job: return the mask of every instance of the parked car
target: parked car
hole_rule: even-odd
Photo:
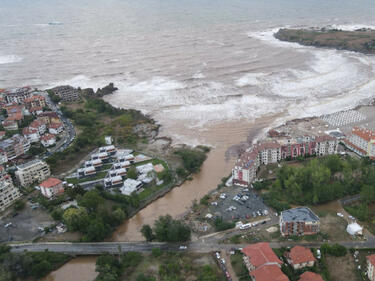
[[[339,212],[338,211],[337,216],[338,216],[342,218],[343,217],[345,216],[341,213]]]
[[[187,249],[187,246],[182,245],[178,248],[181,250],[183,250]]]

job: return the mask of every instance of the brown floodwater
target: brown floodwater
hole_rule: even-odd
[[[191,207],[194,200],[198,200],[206,194],[216,188],[222,178],[229,175],[236,159],[234,152],[231,157],[228,153],[228,149],[233,146],[245,141],[250,140],[271,124],[274,118],[264,118],[251,123],[243,121],[234,123],[226,123],[210,127],[205,131],[198,131],[190,132],[195,139],[203,140],[203,143],[207,143],[214,146],[203,165],[200,172],[193,176],[193,181],[187,181],[180,186],[173,189],[164,196],[153,202],[119,227],[117,231],[113,234],[112,241],[136,241],[143,240],[140,230],[143,224],[152,224],[159,216],[168,214],[174,217],[181,215],[187,211]]]
[[[212,145],[212,149],[198,174],[194,175],[193,180],[187,181],[179,187],[174,188],[164,196],[153,202],[121,225],[112,237],[112,241],[136,241],[143,240],[140,230],[143,224],[152,224],[159,216],[169,214],[175,217],[182,215],[191,207],[194,200],[198,200],[206,194],[216,188],[222,177],[228,176],[234,164],[236,152],[238,151],[237,145],[242,142],[251,141],[265,129],[272,125],[277,116],[262,118],[252,122],[241,121],[229,123],[223,123],[212,126],[206,130],[187,130],[183,126],[173,128],[173,131],[185,137],[186,139],[190,137],[202,144]],[[95,267],[95,257],[80,257],[72,260],[59,269],[53,272],[46,278],[42,281],[77,281],[94,280],[96,276]]]
[[[82,256],[73,259],[55,271],[51,272],[48,276],[42,279],[42,281],[91,281],[95,279],[97,275],[97,272],[95,272],[95,265],[97,257],[95,256]]]

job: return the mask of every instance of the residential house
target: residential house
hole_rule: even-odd
[[[29,112],[32,114],[37,116],[43,113],[43,108],[41,107],[33,107],[29,109]]]
[[[2,124],[3,128],[7,131],[13,131],[18,130],[18,125],[17,121],[11,120],[7,120],[7,119],[2,122]]]
[[[344,144],[350,149],[362,156],[367,156],[375,160],[375,132],[371,130],[363,128],[358,127],[354,127],[352,130],[351,134],[347,136],[348,137],[344,140]]]
[[[280,231],[283,236],[296,235],[310,235],[317,234],[320,229],[320,221],[318,216],[314,213],[313,213],[311,209],[307,207],[299,207],[283,211],[279,217],[279,221]]]
[[[31,122],[32,123],[28,126],[31,128],[34,128],[38,130],[39,135],[41,136],[45,133],[47,128],[46,125],[46,124],[43,119],[39,119],[39,118],[35,120]]]
[[[78,174],[79,177],[83,177],[95,175],[96,174],[96,170],[94,166],[89,167],[83,168],[77,170]]]
[[[242,249],[244,263],[248,270],[253,281],[268,281],[272,280],[281,281],[288,281],[289,279],[282,273],[281,269],[282,262],[276,255],[270,247],[269,243],[263,242],[259,242],[261,243],[252,244]]]
[[[49,167],[46,162],[43,161],[38,159],[36,159],[21,165],[17,166],[17,170],[15,173],[17,179],[21,186],[28,186],[34,183],[39,182],[44,180],[50,176],[50,171]]]
[[[142,182],[140,181],[128,178],[124,181],[123,185],[120,190],[123,195],[128,195],[128,197],[132,193],[137,190],[142,186]]]
[[[51,197],[57,196],[63,193],[64,193],[64,191],[63,182],[60,180],[56,178],[51,177],[39,184],[39,186],[42,194],[42,195],[48,198],[53,198]]]
[[[52,123],[48,126],[49,130],[49,133],[56,135],[57,135],[63,132],[64,128],[62,123]]]
[[[289,279],[282,271],[279,266],[273,264],[271,265],[265,265],[256,269],[249,273],[252,279],[252,281],[289,281]]]
[[[56,143],[56,139],[54,135],[49,133],[47,133],[40,137],[41,142],[44,147],[49,147],[55,144]]]
[[[319,274],[312,272],[307,271],[302,274],[301,275],[299,281],[324,281],[324,280]]]
[[[367,277],[368,277],[370,281],[375,281],[375,254],[373,254],[366,257],[367,263]]]
[[[294,269],[295,270],[301,269],[305,267],[313,267],[315,263],[316,260],[310,249],[300,246],[294,246],[291,250],[286,252],[285,256],[288,262]]]
[[[38,129],[31,127],[27,127],[22,130],[22,132],[23,136],[31,143],[39,142],[40,138],[40,136],[38,130]]]
[[[121,185],[123,184],[123,180],[121,176],[115,176],[113,177],[105,178],[104,181],[104,186],[107,187],[112,187],[116,186]]]

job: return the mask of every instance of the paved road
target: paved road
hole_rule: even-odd
[[[48,243],[34,243],[10,244],[12,252],[22,252],[26,250],[32,252],[48,250],[50,251],[67,253],[77,255],[96,255],[106,253],[118,253],[121,248],[122,253],[128,251],[144,252],[148,252],[157,247],[163,250],[178,251],[185,251],[178,248],[182,245],[186,245],[188,251],[203,253],[207,253],[215,251],[228,251],[234,248],[244,248],[248,244],[223,244],[197,241],[186,244],[159,243],[135,242],[109,242],[87,243],[68,243],[64,242]],[[338,243],[348,248],[375,248],[375,240],[369,241],[351,241],[340,242]],[[319,247],[323,242],[306,243],[298,242],[288,242],[271,242],[270,245],[273,248],[288,247],[292,247],[296,245],[303,245],[307,247]]]

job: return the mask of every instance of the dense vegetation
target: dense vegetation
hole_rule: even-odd
[[[188,175],[191,174],[199,172],[201,167],[203,163],[206,159],[207,158],[207,154],[210,150],[209,148],[200,146],[193,149],[183,148],[175,150],[175,154],[179,156],[181,158],[183,165],[183,167],[178,168],[176,171],[178,175],[183,177]]]
[[[185,254],[173,252],[164,252],[157,248],[152,250],[152,254],[143,256],[139,253],[130,252],[118,255],[103,255],[98,258],[96,264],[96,270],[99,274],[96,279],[98,281],[115,281],[119,280],[144,281],[154,281],[158,280],[173,281],[179,281],[186,280],[186,275],[193,279],[188,280],[213,281],[221,280],[221,279],[214,267],[207,265],[199,265],[194,262],[195,261],[194,256],[189,256]]]
[[[81,241],[101,241],[111,234],[115,227],[121,224],[127,217],[131,210],[139,206],[139,200],[136,195],[131,196],[127,196],[120,194],[111,194],[99,188],[94,190],[86,191],[79,187],[73,189],[67,188],[65,193],[53,200],[48,200],[41,196],[38,198],[38,202],[50,212],[53,219],[57,221],[63,221],[66,225],[69,231],[77,231],[83,234]],[[68,199],[77,199],[78,207],[70,207],[64,211],[58,206],[62,203]]]
[[[9,252],[10,248],[4,245],[0,245],[0,281],[25,280],[30,278],[34,280],[38,280],[46,275],[50,272],[56,269],[66,262],[71,258],[69,255],[59,253],[47,252],[49,251],[41,252],[35,252],[31,253],[27,252],[17,254]]]
[[[104,136],[109,135],[113,137],[116,143],[124,145],[134,145],[144,136],[134,130],[135,126],[142,124],[150,124],[155,127],[153,120],[145,116],[141,112],[134,110],[128,110],[116,108],[99,98],[91,98],[83,101],[76,110],[74,107],[62,106],[61,110],[65,116],[73,121],[78,135],[72,145],[63,152],[59,152],[47,159],[53,171],[67,163],[68,168],[80,160],[81,156],[96,147],[104,144]]]
[[[162,242],[181,242],[190,240],[191,231],[189,227],[179,220],[175,220],[169,215],[161,216],[155,221],[153,229],[148,225],[144,225],[141,231],[146,240],[149,241],[156,240]]]
[[[140,253],[132,252],[127,252],[118,256],[106,254],[99,257],[96,262],[96,271],[99,273],[95,280],[98,281],[116,281],[124,274],[128,275],[134,270],[137,265],[141,262],[143,258]]]
[[[318,204],[326,202],[349,195],[360,193],[365,194],[366,202],[371,202],[375,200],[375,168],[368,159],[358,160],[350,157],[343,159],[336,155],[321,158],[317,158],[306,161],[303,166],[291,166],[286,163],[277,171],[277,179],[272,182],[266,182],[256,185],[255,188],[260,189],[269,189],[269,192],[264,195],[265,203],[279,211],[288,208],[290,204]]]

